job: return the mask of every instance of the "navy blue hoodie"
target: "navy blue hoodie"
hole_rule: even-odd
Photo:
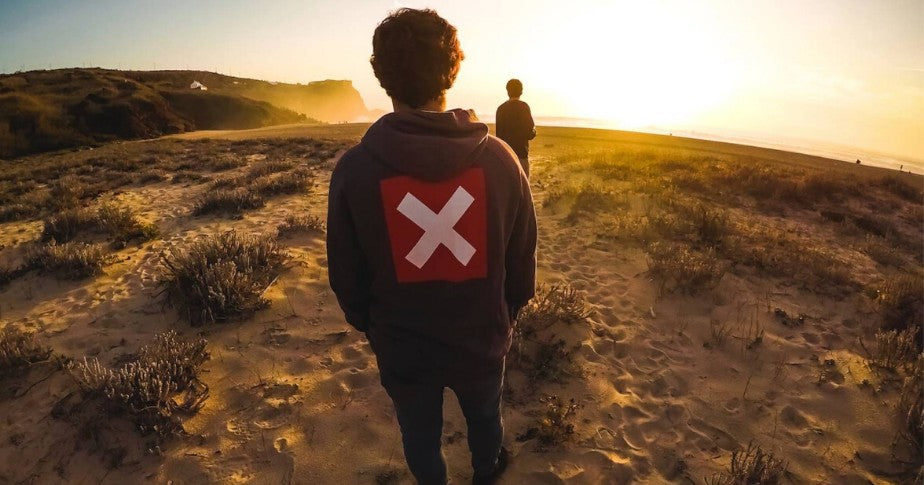
[[[347,322],[368,336],[380,366],[421,381],[443,382],[474,377],[498,368],[510,347],[511,319],[535,293],[536,220],[529,185],[514,153],[505,143],[488,134],[487,125],[473,120],[467,111],[430,112],[415,110],[387,114],[370,127],[360,143],[345,153],[334,170],[330,183],[327,244],[330,284],[344,312]]]

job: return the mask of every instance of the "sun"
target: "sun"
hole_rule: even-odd
[[[720,105],[733,95],[737,75],[723,57],[724,52],[707,22],[690,16],[660,11],[656,3],[614,5],[558,24],[558,35],[546,37],[535,55],[535,66],[545,66],[536,75],[547,91],[555,93],[567,111],[581,117],[608,121],[621,128],[638,128],[687,124],[698,116]]]

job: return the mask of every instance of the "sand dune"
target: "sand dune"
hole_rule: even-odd
[[[539,208],[539,276],[542,283],[570,285],[584,299],[589,316],[582,323],[555,323],[542,336],[564,340],[571,357],[558,379],[532,383],[524,367],[511,367],[504,419],[513,460],[502,484],[697,483],[727,468],[732,453],[754,441],[788,463],[787,483],[890,483],[911,479],[906,466],[892,458],[908,451],[892,444],[903,423],[895,410],[899,395],[895,377],[872,368],[857,341],[873,342],[879,316],[865,289],[900,271],[920,275],[921,259],[903,254],[893,266],[882,265],[849,245],[843,233],[806,208],[779,210],[740,201],[724,209],[736,221],[755,221],[768,230],[817,240],[851,276],[850,283],[835,292],[801,284],[797,277],[771,276],[744,264],[727,269],[710,288],[692,294],[667,289],[649,272],[651,256],[645,248],[606,233],[615,214],[652,213],[656,197],[622,191],[626,180],[612,179],[616,209],[576,211],[564,188],[590,180],[577,161],[599,149],[623,153],[630,162],[650,151],[669,151],[681,163],[737,163],[791,170],[819,170],[861,182],[889,175],[889,171],[772,150],[673,137],[592,130],[542,128],[534,144],[534,197]],[[306,194],[275,197],[238,218],[190,215],[197,198],[210,189],[208,182],[130,184],[98,197],[132,209],[161,230],[158,239],[117,250],[101,276],[65,282],[32,271],[0,290],[0,325],[31,330],[57,353],[77,359],[92,355],[108,363],[136,350],[158,333],[173,329],[183,336],[205,336],[211,356],[200,377],[211,392],[200,412],[184,419],[185,435],[155,449],[123,419],[99,416],[80,406],[76,387],[66,373],[38,365],[9,385],[19,397],[0,395],[0,483],[412,483],[403,462],[397,425],[367,341],[345,324],[327,282],[323,234],[303,234],[281,239],[291,256],[283,274],[265,293],[272,305],[243,321],[192,327],[156,298],[159,255],[166,248],[232,229],[247,233],[271,233],[290,214],[326,215],[326,186],[336,155],[310,167],[313,183]],[[171,139],[110,145],[87,153],[47,155],[92,164],[92,158],[180,157],[189,146],[207,153],[215,143],[199,139],[235,140],[219,147],[249,164],[223,173],[202,172],[213,179],[233,176],[269,159],[303,160],[285,151],[309,138],[326,139],[340,151],[364,132],[364,125],[290,126],[246,131],[190,133]],[[563,443],[547,447],[528,437],[546,409],[538,399],[547,394],[575,400],[574,434]],[[453,481],[465,484],[470,476],[464,421],[452,396],[445,403],[444,448]],[[39,220],[0,223],[0,263],[15,264],[43,229]],[[867,208],[892,222],[898,235],[921,229],[921,201],[896,203],[889,209]],[[786,326],[774,310],[805,316],[802,326]],[[87,419],[104,424],[97,436],[84,436]],[[259,140],[293,137],[282,146]],[[687,195],[682,188],[666,198],[678,201]],[[906,175],[907,183],[921,187],[921,177]]]

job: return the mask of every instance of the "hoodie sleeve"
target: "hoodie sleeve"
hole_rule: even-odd
[[[368,264],[359,244],[354,222],[345,192],[342,170],[335,170],[331,177],[328,207],[327,236],[327,246],[329,282],[348,323],[360,331],[365,332],[369,329],[369,316],[371,273]]]
[[[523,171],[518,169],[519,183],[519,190],[517,207],[512,232],[508,241],[505,260],[506,274],[505,295],[511,318],[515,318],[519,311],[535,295],[536,255],[537,231],[536,218],[529,184]]]

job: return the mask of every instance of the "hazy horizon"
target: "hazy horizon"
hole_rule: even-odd
[[[389,11],[402,6],[430,6],[458,27],[466,59],[447,103],[490,115],[505,96],[503,85],[510,76],[524,80],[525,96],[537,117],[566,117],[599,120],[612,128],[713,133],[748,133],[767,140],[804,140],[812,144],[853,147],[920,161],[924,146],[924,1],[739,2],[713,0],[693,6],[677,1],[637,2],[574,1],[563,6],[558,2],[428,2],[362,1],[276,2],[271,6],[241,1],[148,4],[107,0],[60,5],[54,2],[13,0],[0,5],[0,72],[82,66],[128,69],[193,69],[282,82],[306,82],[325,79],[350,79],[370,109],[389,110],[390,104],[368,65],[372,30]]]

